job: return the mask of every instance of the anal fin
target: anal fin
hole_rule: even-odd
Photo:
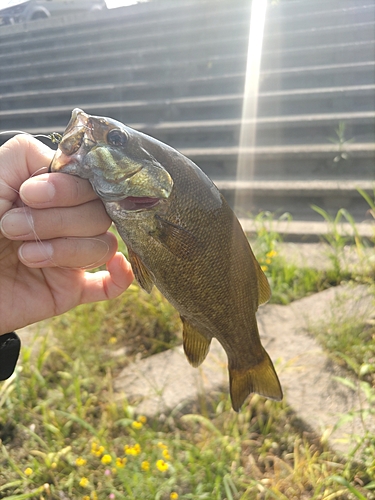
[[[210,347],[211,339],[208,339],[197,330],[187,321],[181,316],[181,318],[183,325],[183,346],[185,354],[189,362],[193,367],[197,367],[203,362],[207,355]]]
[[[247,369],[235,369],[229,367],[230,385],[230,391],[233,410],[238,411],[250,393],[256,393],[273,400],[280,401],[282,400],[283,395],[280,383],[269,355],[264,351],[264,357],[261,362]]]

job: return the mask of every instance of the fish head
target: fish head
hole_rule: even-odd
[[[141,211],[149,209],[168,199],[173,187],[173,179],[167,171],[144,146],[142,134],[111,118],[92,116],[77,108],[73,112],[51,164],[50,171],[67,173],[89,180],[95,192],[105,202],[116,202],[123,211]]]

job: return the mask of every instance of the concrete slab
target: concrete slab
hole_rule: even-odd
[[[337,304],[345,303],[345,310],[353,314],[370,316],[373,309],[373,300],[366,286],[339,286],[300,300],[288,306],[268,305],[261,308],[258,314],[258,322],[263,343],[276,365],[287,402],[304,422],[318,434],[330,435],[330,443],[337,451],[348,452],[353,440],[353,435],[364,434],[364,425],[359,415],[351,421],[337,428],[340,418],[349,412],[357,412],[366,407],[360,392],[351,390],[337,381],[336,376],[348,377],[348,373],[338,368],[326,354],[316,340],[306,330],[313,322],[322,321]],[[226,356],[219,344],[215,341],[206,360],[199,369],[192,368],[186,360],[181,347],[161,353],[127,366],[113,383],[119,399],[125,397],[135,405],[138,413],[153,417],[165,413],[180,411],[202,398],[217,391],[228,390],[228,378],[226,368]]]

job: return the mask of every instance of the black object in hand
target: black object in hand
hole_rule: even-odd
[[[13,332],[11,332],[0,336],[0,380],[6,380],[13,374],[19,355],[21,344],[19,337]]]

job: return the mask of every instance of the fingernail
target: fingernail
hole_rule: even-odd
[[[53,255],[53,247],[51,243],[47,242],[29,242],[22,244],[18,251],[20,259],[24,262],[29,263],[39,263],[45,261],[51,260]]]
[[[49,178],[48,174],[44,174],[33,178],[31,178],[24,182],[20,188],[20,195],[22,199],[25,203],[34,205],[46,203],[52,201],[55,195],[56,190],[54,185],[48,180]]]
[[[5,236],[12,237],[29,236],[30,234],[34,234],[34,224],[32,216],[30,212],[27,208],[21,208],[19,209],[15,209],[10,212],[6,213],[1,220],[0,224],[1,226],[1,231]]]

